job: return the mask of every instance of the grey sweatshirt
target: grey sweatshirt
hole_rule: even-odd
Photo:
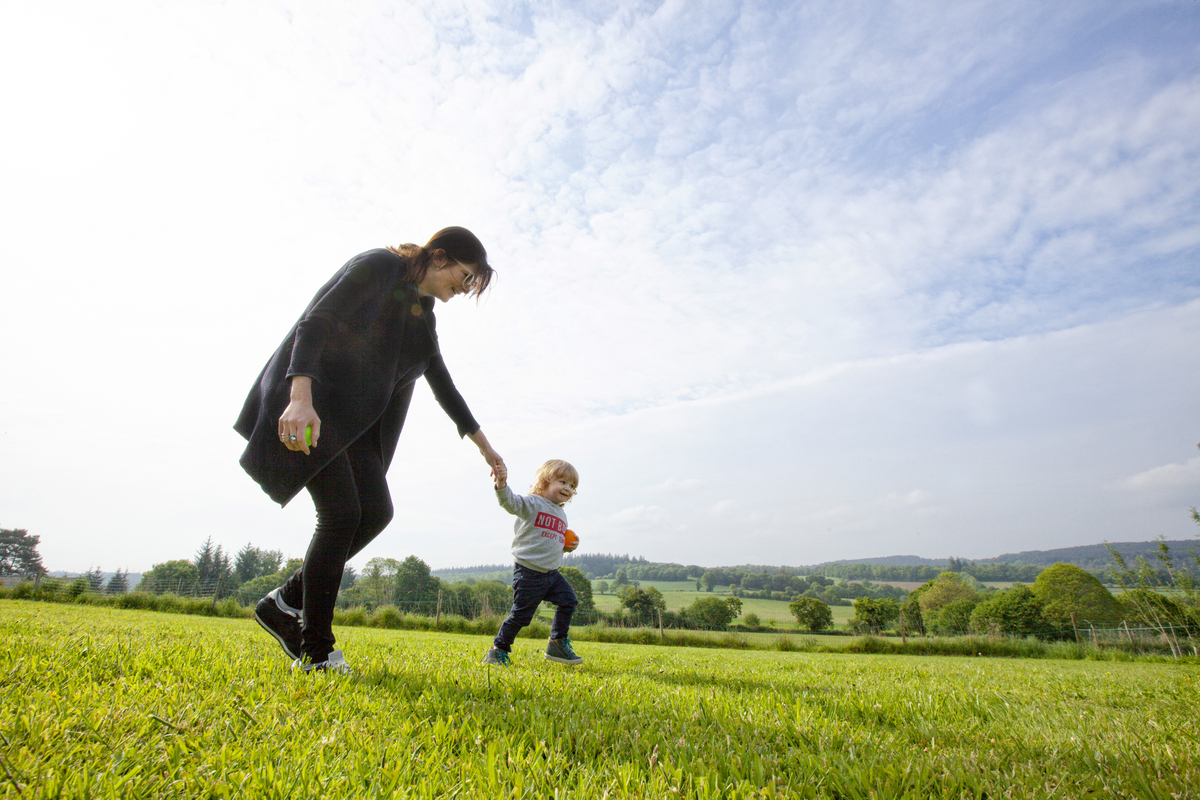
[[[562,560],[567,520],[565,513],[560,506],[539,495],[517,495],[507,486],[496,491],[500,506],[518,518],[514,525],[514,536],[512,551],[516,563],[540,572],[548,572],[558,568]]]

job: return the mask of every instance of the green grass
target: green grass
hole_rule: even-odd
[[[93,797],[440,798],[1064,797],[1189,797],[1200,784],[1200,749],[1194,715],[1200,700],[1200,669],[1196,665],[843,655],[579,644],[586,663],[575,669],[542,661],[539,642],[519,639],[510,671],[479,666],[485,637],[341,627],[336,632],[356,672],[355,676],[292,675],[276,645],[249,620],[188,616],[61,604],[0,600],[0,796],[7,798]]]
[[[780,630],[794,630],[798,627],[795,618],[789,610],[789,601],[742,598],[742,615],[753,613],[758,615],[762,624],[767,625],[772,621],[776,622],[776,628]],[[695,591],[695,582],[641,582],[641,588],[656,587],[662,593],[669,611],[676,611],[691,604],[698,598],[708,596],[729,597],[729,593],[722,591],[711,592]],[[620,600],[612,593],[602,595],[595,592],[595,586],[598,581],[593,581],[593,600],[597,610],[610,613],[620,609]],[[854,614],[851,606],[831,606],[835,625],[845,626]]]

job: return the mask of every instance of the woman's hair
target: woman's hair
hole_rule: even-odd
[[[537,471],[534,484],[531,488],[532,493],[539,494],[547,488],[553,480],[561,478],[571,483],[578,487],[579,476],[575,467],[566,461],[558,459],[552,459],[541,465]]]
[[[496,272],[488,264],[486,251],[479,239],[465,227],[451,226],[438,231],[423,248],[408,243],[386,249],[409,259],[409,265],[406,271],[405,280],[419,284],[424,278],[432,262],[433,251],[441,249],[451,261],[475,265],[475,277],[468,287],[467,294],[478,298],[488,287]]]

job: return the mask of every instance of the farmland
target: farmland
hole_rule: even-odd
[[[962,797],[1190,796],[1200,781],[1200,747],[1193,720],[1200,694],[1200,669],[1193,663],[1126,663],[805,654],[580,643],[586,664],[573,669],[541,660],[539,641],[518,639],[511,671],[489,670],[476,664],[488,641],[484,637],[351,628],[336,630],[356,672],[355,676],[293,675],[273,642],[249,620],[192,617],[59,604],[0,600],[0,756],[3,797],[615,797]]]
[[[677,611],[702,597],[729,597],[728,592],[719,589],[715,592],[696,591],[694,581],[672,582],[648,581],[642,583],[642,588],[655,587],[662,593],[668,611]],[[785,600],[767,600],[741,597],[743,615],[753,613],[759,617],[764,626],[774,622],[778,630],[796,630],[798,626],[795,618],[789,610],[789,602]],[[594,592],[597,581],[593,581],[593,600],[598,611],[615,612],[621,607],[620,599],[612,592],[602,595]],[[832,606],[832,611],[835,625],[845,625],[853,615],[853,609],[849,606]]]

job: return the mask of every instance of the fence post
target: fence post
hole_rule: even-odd
[[[442,605],[442,590],[443,589],[439,588],[438,595],[436,612],[435,619],[435,625],[440,624],[440,617]]]
[[[1076,625],[1075,612],[1071,612],[1070,615],[1075,638],[1076,642],[1079,643],[1079,634],[1078,629]]]
[[[665,635],[663,627],[662,614],[661,609],[656,609],[658,618],[658,624],[660,632],[660,640],[664,639]]]

